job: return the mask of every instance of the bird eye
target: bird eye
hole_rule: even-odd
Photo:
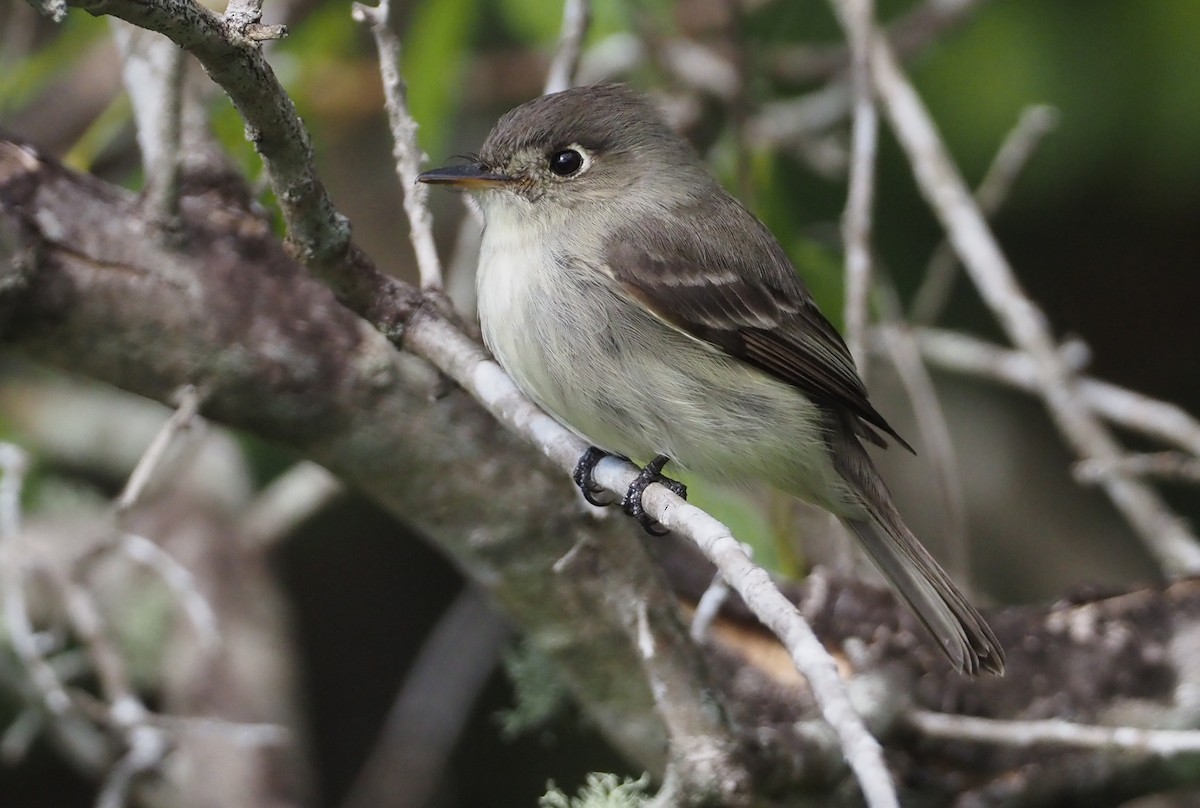
[[[549,168],[555,174],[561,177],[568,177],[578,172],[583,164],[583,157],[578,150],[566,149],[554,153],[549,159]]]

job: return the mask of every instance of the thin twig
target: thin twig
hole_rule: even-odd
[[[156,768],[163,762],[170,748],[167,737],[161,730],[145,725],[141,725],[129,731],[127,740],[128,750],[112,769],[96,799],[95,808],[123,808],[127,805],[131,786],[137,777]]]
[[[852,108],[852,89],[847,81],[835,81],[809,93],[794,97],[762,104],[757,115],[748,122],[747,140],[753,145],[763,148],[779,147],[809,140],[841,123]]]
[[[177,599],[187,620],[196,632],[202,651],[207,654],[215,652],[220,640],[216,615],[211,605],[201,592],[192,572],[154,542],[147,538],[133,533],[124,533],[118,538],[117,548],[133,562],[157,574]]]
[[[728,599],[730,588],[721,575],[716,575],[698,601],[689,628],[689,633],[692,639],[698,643],[705,641],[712,624],[719,614],[720,610]]]
[[[984,0],[927,0],[900,17],[887,27],[887,36],[899,54],[909,56],[936,42],[949,28],[963,23]],[[792,82],[824,82],[844,73],[851,62],[850,49],[844,45],[837,44],[824,46],[802,45],[782,48],[770,58],[771,71],[778,76]]]
[[[17,544],[21,528],[20,498],[29,464],[28,454],[13,444],[0,442],[0,550],[0,587],[3,591],[3,608],[5,625],[11,646],[41,701],[52,715],[63,715],[71,709],[71,701],[60,678],[44,657],[28,612],[26,597],[27,562]]]
[[[105,622],[90,593],[69,577],[63,569],[55,565],[40,565],[37,571],[50,583],[64,607],[65,613],[72,630],[86,650],[102,694],[116,725],[129,726],[142,721],[148,712],[135,694],[119,650],[108,635]]]
[[[1200,421],[1179,407],[1118,386],[1082,376],[1078,381],[1079,394],[1093,411],[1113,424],[1175,446],[1192,455],[1200,456]],[[985,378],[1034,394],[1039,392],[1037,373],[1032,359],[1026,354],[998,346],[968,335],[940,329],[923,328],[916,331],[917,344],[925,360],[945,370]]]
[[[23,449],[12,443],[0,442],[0,541],[9,542],[15,541],[21,530],[21,498],[25,477],[29,469],[29,456]]]
[[[573,86],[579,66],[583,44],[590,23],[591,13],[590,0],[564,0],[562,26],[555,53],[548,70],[543,93],[549,94],[565,90]]]
[[[300,461],[276,478],[259,494],[242,515],[242,541],[247,548],[265,549],[274,545],[289,535],[301,524],[319,512],[344,493],[345,489],[341,482],[320,465],[307,461]]]
[[[1094,484],[1115,473],[1129,474],[1141,477],[1153,477],[1166,480],[1190,483],[1200,483],[1200,458],[1176,452],[1162,452],[1149,454],[1135,454],[1123,456],[1113,463],[1105,464],[1094,459],[1079,461],[1073,468],[1075,478],[1079,483]]]
[[[164,461],[168,450],[182,432],[192,427],[198,412],[200,397],[195,388],[189,385],[178,393],[179,405],[156,435],[132,471],[122,491],[115,501],[114,508],[118,522],[139,502],[147,487]]]
[[[737,758],[736,742],[732,733],[721,730],[729,725],[724,720],[714,722],[710,714],[716,705],[697,702],[688,690],[694,685],[693,678],[678,669],[677,654],[661,653],[660,646],[670,640],[659,632],[665,621],[660,614],[652,616],[646,599],[637,598],[634,609],[636,646],[640,654],[643,672],[647,679],[657,709],[668,729],[668,758],[666,782],[672,783],[670,804],[731,804],[738,795],[745,797],[748,774]]]
[[[1055,423],[1079,456],[1111,462],[1124,453],[1103,423],[1094,415],[1082,399],[1073,373],[1064,363],[1044,317],[1024,293],[945,148],[924,105],[901,70],[885,39],[876,35],[872,49],[872,67],[876,88],[893,128],[912,165],[919,186],[948,235],[974,283],[1014,344],[1033,359],[1039,390]],[[1116,507],[1169,575],[1182,575],[1200,571],[1200,545],[1185,524],[1169,510],[1155,491],[1134,477],[1117,474],[1100,484]]]
[[[178,225],[181,162],[183,158],[182,139],[185,52],[161,34],[145,30],[113,17],[109,24],[122,57],[122,80],[131,100],[137,125],[136,130],[146,182],[144,196],[147,218],[166,232],[172,232]]]
[[[849,187],[842,223],[845,260],[846,290],[844,327],[847,345],[865,382],[867,374],[866,334],[872,270],[872,213],[879,124],[870,77],[869,45],[875,29],[873,0],[837,0],[835,8],[849,39],[852,53],[851,78],[853,101]]]
[[[219,737],[233,744],[249,747],[276,746],[285,745],[293,741],[293,732],[281,724],[237,722],[209,716],[187,716],[156,714],[151,714],[146,717],[146,722],[151,725],[177,735],[189,734],[193,735]]]
[[[396,173],[401,185],[405,211],[410,224],[410,239],[416,255],[421,289],[428,291],[440,291],[443,287],[442,271],[432,232],[432,220],[427,203],[429,186],[416,182],[426,159],[417,142],[418,125],[407,108],[407,86],[399,70],[401,48],[400,41],[390,26],[391,14],[389,0],[382,0],[377,8],[354,3],[352,13],[355,20],[368,25],[376,42],[388,118],[393,140],[393,155]]]
[[[1145,729],[1130,726],[1112,727],[1077,723],[1059,720],[1001,720],[948,714],[916,709],[907,716],[908,722],[918,731],[930,737],[950,740],[984,743],[1020,748],[1035,746],[1048,746],[1127,751],[1167,758],[1200,753],[1200,731]]]
[[[1056,127],[1059,117],[1058,109],[1047,105],[1034,105],[1024,109],[1016,124],[1003,141],[974,194],[979,210],[988,217],[994,216],[1008,196],[1020,174],[1046,135]],[[910,308],[910,321],[916,324],[934,323],[939,318],[947,303],[957,275],[958,259],[949,243],[944,238],[936,247],[929,261],[921,284],[914,295]]]
[[[911,403],[922,445],[930,462],[936,492],[941,500],[940,514],[945,522],[944,539],[952,554],[952,570],[960,582],[970,583],[970,545],[968,540],[965,509],[957,458],[946,417],[928,370],[923,362],[911,327],[901,319],[903,312],[898,293],[889,278],[881,278],[877,285],[883,321],[876,333],[875,345],[887,354]]]
[[[183,85],[185,71],[185,51],[166,40],[162,49],[165,63],[162,79],[164,104],[158,121],[156,138],[163,144],[156,160],[147,164],[145,196],[148,218],[164,231],[171,232],[178,226],[182,151]]]

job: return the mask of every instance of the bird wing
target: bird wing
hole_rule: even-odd
[[[757,219],[730,198],[731,207],[715,215],[699,208],[682,210],[670,219],[649,217],[614,231],[607,241],[606,267],[623,291],[663,322],[800,389],[818,404],[845,409],[860,419],[861,436],[880,445],[886,445],[871,427],[879,429],[913,451],[868,400],[867,392],[843,339],[820,311],[775,239]],[[736,245],[723,236],[733,228],[743,234]]]

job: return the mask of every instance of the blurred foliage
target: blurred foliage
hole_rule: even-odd
[[[85,14],[70,14],[62,25],[53,30],[47,41],[19,55],[0,51],[0,122],[35,99],[46,90],[53,80],[74,67],[80,55],[100,39],[108,37],[109,29],[104,19]],[[0,18],[10,25],[14,11],[4,16]]]
[[[551,783],[548,792],[539,802],[539,808],[640,808],[651,803],[648,792],[650,781],[648,775],[637,779],[624,779],[612,774],[593,773],[589,775],[577,797],[571,798]]]
[[[510,739],[539,730],[547,725],[555,718],[573,709],[574,704],[567,684],[560,672],[546,656],[528,643],[519,642],[504,653],[502,663],[513,690],[513,705],[495,715],[503,737]]]
[[[516,41],[536,48],[547,54],[553,53],[561,28],[561,4],[553,0],[496,0],[496,12],[503,22],[505,32]],[[608,35],[629,29],[632,3],[627,0],[593,3],[591,24],[588,32],[587,43],[593,43]],[[662,3],[655,3],[657,7],[665,10],[670,7]]]

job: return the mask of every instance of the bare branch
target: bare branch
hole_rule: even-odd
[[[63,715],[71,709],[71,701],[58,675],[46,661],[29,615],[26,598],[27,560],[23,558],[17,546],[21,525],[20,498],[29,462],[27,454],[14,444],[0,442],[0,582],[3,593],[3,608],[5,625],[13,650],[45,706],[52,715]]]
[[[1191,455],[1200,456],[1200,422],[1179,407],[1118,386],[1082,376],[1078,381],[1079,394],[1093,411],[1113,424],[1178,447]],[[946,370],[986,378],[1035,394],[1039,392],[1038,379],[1033,360],[1027,354],[1003,348],[971,336],[946,330],[923,328],[916,331],[919,350],[927,361]]]
[[[136,777],[151,771],[161,765],[169,750],[169,746],[166,736],[158,729],[144,725],[133,728],[128,737],[128,750],[112,769],[99,793],[95,804],[96,808],[123,808],[127,804],[130,790]]]
[[[392,706],[375,743],[342,804],[342,808],[373,808],[384,805],[426,805],[435,791],[459,737],[470,717],[474,702],[494,669],[509,630],[477,588],[465,588],[441,617],[425,641]]]
[[[355,20],[368,24],[374,38],[378,52],[389,123],[393,139],[393,157],[404,200],[404,208],[410,224],[410,237],[416,255],[421,289],[429,291],[441,291],[443,287],[442,271],[432,232],[432,220],[427,203],[429,187],[416,181],[426,159],[417,142],[418,125],[407,108],[407,86],[399,70],[401,48],[400,41],[391,27],[390,0],[382,0],[377,8],[355,3],[352,12]]]
[[[1095,484],[1110,474],[1119,473],[1191,483],[1200,483],[1200,458],[1176,452],[1163,452],[1159,453],[1126,455],[1114,463],[1106,465],[1094,459],[1079,461],[1073,469],[1076,480],[1086,484]]]
[[[241,518],[245,539],[252,547],[263,548],[273,546],[293,532],[295,528],[322,510],[334,500],[343,495],[345,490],[340,481],[319,465],[302,460],[271,482],[250,505]]]
[[[669,804],[694,805],[719,804],[729,806],[750,804],[749,774],[743,761],[738,760],[736,735],[726,720],[714,722],[709,714],[712,708],[698,702],[687,692],[692,678],[687,671],[678,669],[679,653],[662,653],[662,643],[672,641],[670,634],[656,631],[653,627],[665,624],[661,617],[652,619],[646,599],[635,600],[636,638],[644,672],[650,684],[657,708],[667,726],[670,746],[665,790],[671,794]]]
[[[562,27],[555,53],[549,68],[543,94],[549,94],[565,90],[573,86],[579,67],[583,44],[590,23],[591,13],[590,0],[564,0]]]
[[[1000,720],[961,715],[953,715],[925,710],[914,710],[906,716],[907,721],[918,731],[930,737],[959,741],[993,744],[1018,748],[1040,746],[1087,748],[1128,751],[1168,758],[1183,755],[1200,754],[1200,730],[1145,729],[1131,726],[1114,727],[1084,724],[1060,720]]]
[[[29,458],[27,453],[17,445],[0,441],[0,541],[11,542],[21,531],[21,498],[24,482],[29,466]]]
[[[176,438],[184,431],[192,427],[196,418],[200,402],[200,398],[194,387],[188,386],[181,391],[179,397],[180,403],[176,410],[166,422],[148,447],[131,473],[122,491],[115,501],[114,508],[119,521],[135,506],[141,498],[149,483],[160,468],[168,451],[172,446]]]
[[[1033,360],[1040,392],[1057,426],[1080,457],[1112,462],[1123,452],[1108,430],[1083,401],[1072,373],[1063,361],[1042,314],[1026,296],[941,141],[924,105],[899,67],[885,39],[876,36],[872,50],[872,64],[876,88],[893,127],[910,160],[919,185],[988,306],[993,310],[1011,340]],[[1172,513],[1152,489],[1128,475],[1114,475],[1101,483],[1109,498],[1169,574],[1181,575],[1200,570],[1200,546],[1191,531]]]
[[[995,214],[1008,196],[1018,177],[1045,137],[1057,124],[1059,116],[1057,109],[1046,105],[1034,105],[1026,108],[1003,142],[975,192],[974,196],[981,212],[989,218]],[[923,279],[913,298],[910,309],[910,320],[918,325],[936,322],[947,302],[957,273],[958,259],[949,243],[944,240],[934,249]]]
[[[866,335],[872,268],[872,215],[875,170],[879,127],[870,74],[869,46],[875,32],[873,0],[835,0],[834,8],[849,39],[852,54],[851,75],[853,102],[849,188],[842,224],[846,274],[845,331],[847,345],[865,382],[867,375]]]
[[[887,35],[897,53],[903,56],[915,54],[937,41],[939,36],[955,26],[963,24],[985,0],[924,0],[888,26]],[[850,47],[838,44],[821,46],[803,45],[783,48],[771,57],[771,69],[776,75],[794,82],[826,81],[844,73],[851,63]]]
[[[202,652],[209,654],[215,651],[220,641],[216,616],[209,602],[201,593],[191,572],[154,542],[140,535],[125,533],[117,539],[117,548],[133,562],[157,574],[179,601],[184,616],[196,631]]]
[[[876,333],[875,346],[889,357],[911,403],[922,445],[926,450],[933,473],[934,487],[941,501],[939,512],[945,523],[944,539],[952,554],[952,568],[960,582],[969,583],[971,579],[970,548],[967,533],[967,521],[961,486],[957,457],[947,420],[928,370],[923,362],[911,327],[900,319],[902,309],[897,292],[890,282],[880,284],[884,324],[879,325]]]
[[[116,18],[110,21],[114,38],[122,53],[122,72],[123,82],[130,96],[137,124],[136,129],[146,182],[145,201],[148,217],[168,232],[178,226],[179,185],[182,154],[183,85],[185,60],[185,52],[160,34],[144,30]]]
[[[711,626],[729,597],[730,591],[729,586],[720,575],[714,577],[711,583],[706,589],[697,603],[690,626],[689,632],[693,640],[699,643],[705,640]],[[749,547],[746,555],[750,555]]]

